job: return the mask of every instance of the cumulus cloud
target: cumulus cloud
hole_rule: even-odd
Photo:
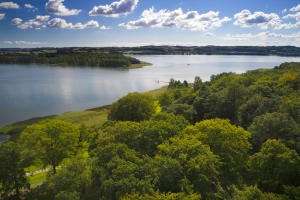
[[[112,46],[116,47],[117,46],[122,47],[126,46],[127,47],[132,47],[147,46],[151,45],[152,46],[164,46],[162,45],[171,46],[195,46],[196,44],[192,42],[142,42],[123,42],[111,42],[107,43],[96,43],[93,45],[97,46],[101,46],[105,47]]]
[[[124,27],[125,25],[125,23],[122,23],[117,26]]]
[[[22,41],[15,41],[15,44],[20,44],[31,45],[35,45],[48,44],[48,42],[36,42]]]
[[[122,15],[126,16],[127,15],[133,12],[134,10],[137,6],[139,0],[119,0],[121,1],[111,3],[110,5],[105,5],[95,6],[89,13],[90,16],[97,16],[114,17],[118,17]]]
[[[25,6],[24,4],[25,8],[36,10],[37,10],[39,9],[29,4],[25,4]]]
[[[297,14],[289,14],[283,17],[283,19],[295,18],[297,20],[295,21],[300,21],[300,12],[295,13]]]
[[[299,11],[300,9],[300,4],[298,4],[298,5],[290,9],[290,11]]]
[[[0,20],[3,20],[5,17],[5,13],[0,13]]]
[[[19,7],[19,5],[15,3],[11,2],[3,2],[1,3],[0,4],[0,8],[11,9],[18,9]]]
[[[288,11],[286,10],[288,9],[283,9],[285,10],[282,10],[281,14],[282,12],[282,14]]]
[[[157,28],[171,28],[188,29],[194,31],[205,31],[221,27],[223,23],[231,20],[233,20],[225,16],[222,20],[218,18],[219,12],[215,12],[211,11],[207,13],[200,14],[196,11],[191,11],[184,13],[181,8],[171,11],[164,9],[157,12],[154,11],[154,6],[148,10],[143,11],[141,18],[135,21],[130,21],[124,26],[128,29],[149,28],[159,27]]]
[[[112,28],[110,27],[105,27],[104,25],[99,28],[102,30],[107,30]]]
[[[65,0],[49,0],[49,2],[45,4],[46,9],[49,13],[54,14],[60,16],[64,16],[77,15],[82,11],[77,9],[72,9],[70,10],[63,5],[62,2]]]
[[[12,41],[6,41],[2,43],[8,44],[12,44]]]
[[[228,34],[227,33],[225,37],[221,37],[222,40],[229,41],[247,41],[254,37],[252,34],[239,34],[235,35]]]
[[[19,18],[15,18],[11,21],[11,25],[20,25],[21,24],[23,20]]]
[[[85,24],[77,23],[74,25],[71,23],[67,23],[66,20],[59,18],[54,18],[47,23],[46,27],[50,28],[54,28],[71,29],[80,29],[91,28],[95,28],[99,27],[99,23],[98,22],[93,20],[88,22]]]
[[[20,29],[34,28],[32,27],[34,26],[38,26],[42,25],[47,21],[49,20],[50,16],[48,15],[43,16],[39,15],[37,15],[35,19],[32,19],[22,24],[21,25],[22,20],[18,18],[16,18],[12,20],[11,24],[16,25],[21,24],[17,27]]]
[[[214,33],[213,33],[208,32],[203,35],[204,36],[214,36]]]
[[[232,35],[228,34],[224,37],[220,38],[223,40],[232,41],[247,41],[253,38],[257,38],[261,40],[274,39],[292,40],[300,40],[300,32],[289,35],[280,34],[274,33],[272,33],[268,31],[266,32],[262,32],[254,35],[252,34],[240,34]]]
[[[278,15],[274,13],[268,14],[266,14],[262,12],[254,12],[253,14],[248,10],[244,10],[234,15],[234,18],[237,19],[234,23],[234,25],[244,27],[242,28],[247,28],[251,27],[256,26],[262,29],[266,29],[270,28],[279,29],[281,24],[281,21]]]

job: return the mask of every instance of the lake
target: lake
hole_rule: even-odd
[[[91,108],[110,104],[130,92],[142,92],[158,88],[168,83],[157,83],[156,80],[168,82],[171,78],[193,82],[195,76],[199,76],[205,81],[209,80],[211,75],[226,72],[244,73],[248,70],[260,68],[271,68],[284,62],[300,62],[300,58],[288,57],[262,56],[226,56],[184,55],[134,55],[135,58],[152,63],[154,65],[137,69],[90,68],[68,67],[54,67],[35,65],[0,65],[0,127],[10,123],[35,117],[54,115],[60,115],[67,111],[79,111]]]

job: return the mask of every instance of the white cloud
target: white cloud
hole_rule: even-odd
[[[288,9],[283,9],[285,10],[282,10],[281,14],[282,12],[282,14],[288,11],[286,10]]]
[[[130,47],[148,46],[150,45],[155,46],[161,46],[165,45],[170,46],[195,46],[196,44],[192,42],[139,42],[120,42],[122,43],[114,42],[109,42],[107,43],[97,43],[93,44],[96,46],[100,46],[107,47],[112,46],[125,47],[123,46]]]
[[[21,29],[34,28],[30,25],[26,24],[22,24],[17,27],[20,29]]]
[[[205,31],[221,27],[223,23],[231,20],[233,20],[225,16],[222,20],[218,18],[219,12],[215,12],[211,11],[204,14],[200,14],[196,11],[190,11],[184,14],[181,8],[177,9],[178,10],[171,11],[164,9],[157,12],[154,11],[154,6],[148,10],[143,11],[141,18],[135,21],[129,21],[125,27],[128,29],[149,28],[159,27],[160,28],[171,28],[188,29],[194,31]]]
[[[109,27],[105,27],[104,25],[99,28],[102,30],[106,30],[111,29],[110,25]]]
[[[43,16],[39,15],[37,15],[35,19],[32,19],[22,24],[21,25],[22,20],[18,18],[13,19],[11,23],[11,24],[16,25],[21,24],[17,27],[20,29],[22,29],[33,28],[33,24],[35,26],[39,26],[44,24],[45,22],[49,20],[50,16],[48,15]]]
[[[86,28],[95,28],[99,27],[99,23],[96,21],[92,20],[90,21],[85,24]]]
[[[278,34],[276,33],[272,33],[268,31],[266,32],[262,32],[255,35],[249,34],[238,34],[234,35],[228,34],[224,37],[221,37],[222,40],[233,41],[247,41],[253,38],[257,38],[261,40],[275,39],[292,40],[300,40],[300,32],[289,35]]]
[[[295,13],[297,14],[289,14],[283,17],[283,19],[295,18],[297,20],[295,21],[300,21],[300,12]]]
[[[290,11],[299,11],[300,9],[300,4],[298,4],[298,5],[290,9]]]
[[[251,40],[249,39],[256,37],[251,34],[239,34],[235,35],[227,34],[226,36],[221,38],[222,40],[231,41],[246,41]]]
[[[125,25],[125,23],[122,23],[117,26],[124,27]]]
[[[5,17],[5,13],[0,13],[0,20],[3,20]]]
[[[20,25],[21,24],[23,20],[19,18],[15,18],[11,21],[11,25]]]
[[[114,2],[109,5],[104,5],[106,6],[101,5],[99,6],[95,6],[89,13],[90,16],[97,16],[114,17],[118,17],[122,15],[126,16],[127,15],[133,12],[134,10],[137,6],[139,0],[121,0],[118,2]]]
[[[10,41],[6,41],[2,43],[8,44],[12,44],[12,42]]]
[[[18,9],[19,7],[19,5],[15,3],[11,2],[3,2],[1,3],[0,4],[0,8],[13,9]]]
[[[99,23],[96,21],[92,20],[88,22],[85,24],[77,23],[74,25],[71,23],[67,23],[64,19],[58,18],[54,18],[47,23],[46,27],[50,28],[54,28],[71,29],[80,29],[91,28],[95,28],[99,27]]]
[[[39,9],[29,4],[25,4],[25,6],[24,4],[25,8],[36,10],[37,10]]]
[[[244,27],[242,28],[247,28],[251,27],[256,26],[262,29],[266,29],[270,28],[279,29],[280,25],[281,25],[281,21],[278,15],[274,13],[268,14],[266,14],[262,12],[254,12],[252,15],[251,12],[248,10],[244,10],[234,15],[234,18],[237,19],[234,23],[234,25]]]
[[[21,41],[15,41],[15,44],[20,44],[31,45],[35,45],[48,44],[48,42],[35,42]]]
[[[214,36],[214,33],[213,33],[208,32],[203,35],[204,36]]]
[[[54,14],[59,16],[63,16],[78,15],[81,11],[82,10],[74,9],[70,10],[63,5],[62,2],[65,0],[49,0],[49,2],[45,4],[46,9],[49,13]]]

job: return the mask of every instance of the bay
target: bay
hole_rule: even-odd
[[[260,68],[272,68],[284,62],[300,62],[300,57],[254,56],[218,56],[214,55],[210,56],[200,55],[130,55],[140,60],[149,62],[154,65],[136,69],[91,68],[69,67],[54,67],[35,65],[12,65],[0,64],[0,127],[13,122],[24,120],[34,117],[38,117],[52,115],[60,115],[67,111],[79,111],[91,108],[110,104],[130,92],[142,92],[158,88],[164,85],[172,78],[183,81],[193,82],[195,76],[200,76],[204,81],[208,81],[211,75],[226,72],[244,73],[248,70]]]
[[[0,143],[1,143],[8,140],[9,139],[9,135],[1,134],[0,135]]]

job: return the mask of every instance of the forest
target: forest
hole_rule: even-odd
[[[173,79],[170,80],[167,90],[154,97],[147,93],[134,92],[122,97],[111,105],[105,123],[97,123],[90,126],[52,118],[27,126],[16,140],[0,144],[0,193],[2,199],[73,199],[129,200],[133,199],[142,200],[197,200],[201,199],[214,200],[226,199],[231,200],[296,200],[300,198],[300,63],[282,63],[272,69],[262,69],[250,70],[242,74],[224,73],[213,75],[205,82],[197,75],[192,84]],[[49,168],[47,174],[39,184],[31,185],[29,181],[30,177],[26,172],[29,167],[34,169]]]
[[[43,52],[45,51],[35,52],[31,51],[27,52],[28,51],[22,52],[8,52],[0,54],[0,64],[38,64],[68,66],[79,66],[102,67],[128,67],[133,64],[140,64],[140,61],[137,59],[119,54],[102,53],[84,52],[74,52],[69,49],[59,49],[54,51],[50,51]]]

